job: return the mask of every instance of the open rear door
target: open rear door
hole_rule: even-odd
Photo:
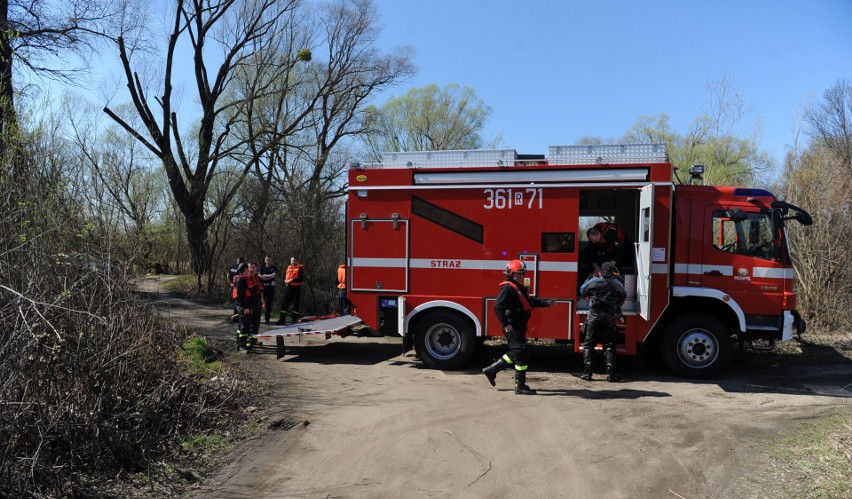
[[[651,280],[652,276],[651,263],[653,224],[654,185],[649,184],[641,188],[639,208],[639,225],[637,234],[636,251],[637,275],[636,282],[640,316],[647,320],[649,319],[650,305]]]

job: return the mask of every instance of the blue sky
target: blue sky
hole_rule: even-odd
[[[584,136],[621,137],[640,116],[668,113],[673,130],[684,134],[695,118],[709,110],[707,83],[728,77],[742,91],[750,110],[740,122],[740,134],[750,138],[756,122],[761,124],[761,146],[780,163],[787,148],[794,144],[802,107],[812,98],[821,99],[824,91],[842,78],[852,78],[852,0],[628,1],[587,1],[375,0],[384,26],[380,47],[409,46],[416,50],[417,76],[377,98],[377,103],[419,85],[456,83],[470,87],[494,110],[485,132],[487,138],[501,132],[505,145],[522,153],[546,153],[548,145],[573,144]]]

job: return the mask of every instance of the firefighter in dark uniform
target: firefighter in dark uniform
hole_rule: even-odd
[[[244,258],[239,257],[236,262],[229,269],[227,277],[227,281],[229,285],[232,296],[233,295],[235,279],[238,274],[239,274],[238,269],[241,264],[244,264]],[[235,323],[239,321],[239,313],[235,307],[232,314],[231,318],[231,322]]]
[[[600,275],[592,278],[584,283],[580,290],[581,296],[590,298],[590,306],[585,326],[585,337],[582,345],[584,370],[580,378],[589,382],[592,378],[592,356],[596,345],[600,343],[604,347],[605,360],[607,371],[607,380],[611,382],[621,381],[621,377],[615,373],[615,351],[617,339],[617,322],[621,317],[621,307],[626,299],[627,293],[622,283],[613,277],[613,265],[609,262],[604,262],[601,266]]]
[[[609,262],[618,269],[627,264],[626,257],[628,256],[627,249],[629,243],[623,231],[619,227],[614,224],[608,223],[599,223],[587,230],[588,244],[581,259],[592,267],[592,272],[596,273],[601,270],[601,265],[605,262]]]
[[[263,294],[265,302],[264,316],[266,325],[270,323],[271,314],[275,292],[276,281],[278,270],[273,264],[272,256],[266,256],[264,260],[264,266],[260,268],[259,275],[263,285]]]
[[[233,296],[235,308],[238,312],[239,318],[237,333],[237,338],[238,348],[244,346],[249,348],[250,344],[249,338],[253,327],[253,314],[260,311],[252,310],[252,304],[253,298],[251,294],[251,286],[248,267],[245,263],[241,263],[236,270],[237,273],[234,279],[232,296]]]
[[[507,340],[509,351],[490,366],[484,368],[483,372],[492,386],[497,386],[495,381],[497,372],[509,366],[514,366],[515,372],[515,394],[533,395],[537,393],[526,385],[527,357],[527,345],[526,336],[527,324],[531,316],[532,309],[538,307],[548,307],[554,304],[555,300],[530,297],[528,290],[521,282],[526,271],[525,264],[519,260],[513,260],[507,263],[505,274],[507,279],[500,284],[500,289],[493,309],[503,327],[503,333]]]
[[[289,308],[292,304],[293,309],[292,314],[292,323],[298,322],[300,317],[300,299],[301,289],[304,279],[304,265],[299,263],[295,257],[291,257],[289,266],[287,267],[284,278],[284,292],[278,324],[285,324],[285,319]]]

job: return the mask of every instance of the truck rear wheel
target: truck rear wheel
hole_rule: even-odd
[[[436,311],[429,313],[419,322],[415,334],[415,348],[421,359],[428,367],[441,370],[459,368],[466,364],[474,354],[477,344],[472,327],[469,321],[452,312]]]
[[[732,352],[730,334],[724,325],[714,317],[704,314],[696,313],[683,316],[674,320],[666,329],[662,344],[662,356],[667,365],[677,376],[689,378],[708,378],[716,374],[727,366],[731,362]]]

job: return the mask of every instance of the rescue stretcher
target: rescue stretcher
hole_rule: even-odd
[[[326,318],[321,318],[314,320],[307,318],[300,322],[286,325],[269,330],[261,332],[254,337],[258,340],[274,339],[276,344],[276,358],[281,360],[285,355],[285,349],[284,338],[289,337],[297,337],[301,338],[303,336],[324,334],[326,339],[330,339],[332,335],[344,335],[363,323],[360,317],[349,315]]]

